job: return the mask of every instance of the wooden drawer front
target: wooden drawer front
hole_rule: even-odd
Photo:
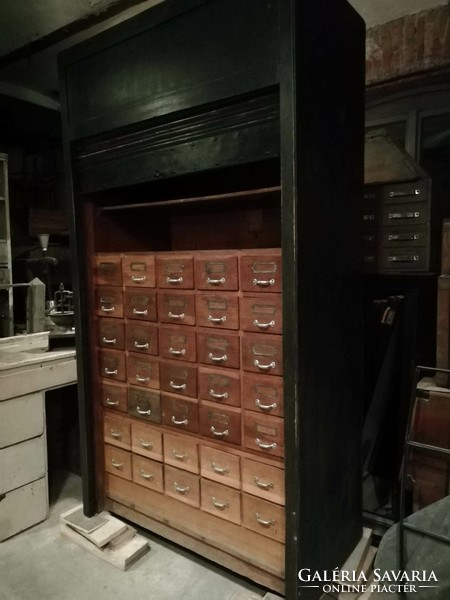
[[[126,385],[120,384],[113,384],[102,382],[101,387],[101,399],[102,405],[109,409],[115,410],[123,412],[127,412],[127,389]]]
[[[94,269],[93,278],[94,284],[98,285],[117,286],[122,286],[122,277],[121,258],[120,254],[99,254],[94,257],[94,263],[93,267]]]
[[[201,510],[237,524],[241,524],[241,495],[239,491],[218,483],[203,479],[201,482]]]
[[[125,328],[126,338],[126,348],[131,352],[139,352],[154,355],[158,355],[158,346],[159,342],[158,337],[158,327],[148,322],[128,321]]]
[[[163,493],[164,489],[163,466],[161,463],[134,454],[132,457],[132,477],[133,481],[148,488],[158,492]]]
[[[154,255],[146,254],[134,254],[132,255],[125,255],[122,259],[122,268],[123,282],[125,286],[136,287],[155,287],[156,283],[155,270],[155,260]]]
[[[386,248],[382,249],[380,264],[380,269],[385,270],[407,271],[422,270],[426,270],[428,267],[428,255],[427,248],[416,247],[404,248],[406,249]]]
[[[139,290],[141,291],[127,289],[124,293],[124,313],[127,318],[132,319],[137,319],[143,321],[157,321],[157,312],[156,291],[150,290]]]
[[[422,247],[426,246],[428,242],[428,231],[427,226],[421,226],[411,227],[405,226],[400,228],[395,228],[391,227],[383,229],[381,233],[381,243],[383,247],[397,248]]]
[[[200,506],[199,479],[197,475],[178,469],[168,465],[164,465],[165,494],[198,508]]]
[[[195,258],[195,269],[196,285],[197,289],[205,290],[209,289],[220,290],[238,290],[239,285],[238,276],[238,261],[237,256],[233,256],[221,255],[204,257],[200,255]]]
[[[196,303],[197,325],[205,327],[211,327],[223,329],[230,329],[235,330],[239,329],[239,315],[238,296],[234,294],[228,293],[219,294],[213,293],[199,293],[196,298]]]
[[[103,318],[98,320],[98,333],[97,342],[99,347],[112,348],[119,350],[124,350],[125,346],[125,342],[124,325],[123,321],[117,319]]]
[[[125,355],[123,352],[116,350],[99,350],[98,353],[99,375],[102,377],[113,379],[120,381],[125,381],[126,377],[125,360]]]
[[[132,480],[131,454],[125,450],[109,445],[105,445],[105,470],[113,474],[128,480]]]
[[[208,437],[217,441],[222,442],[241,445],[241,416],[239,412],[234,412],[224,409],[211,408],[203,404],[199,409],[200,419],[200,433],[204,436]]]
[[[235,455],[206,446],[201,446],[201,476],[224,484],[236,489],[241,489],[240,464],[240,457]]]
[[[141,388],[135,388],[130,386],[128,390],[128,411],[129,415],[138,418],[147,420],[156,423],[161,423],[161,404],[160,391],[145,390]]]
[[[197,397],[197,370],[196,366],[161,360],[160,363],[160,374],[161,390],[186,396]]]
[[[153,357],[130,353],[127,358],[127,379],[130,384],[148,387],[155,389],[160,389],[159,366],[158,359]]]
[[[199,468],[198,445],[196,441],[185,436],[180,436],[164,433],[164,463],[198,474],[200,470]]]
[[[180,325],[195,325],[196,320],[195,315],[195,296],[193,292],[158,292],[158,317],[160,322],[165,323],[170,323]]]
[[[236,334],[224,334],[212,332],[199,332],[197,334],[197,348],[198,362],[221,367],[240,368],[240,359],[239,336]]]
[[[261,413],[279,416],[283,416],[284,411],[283,406],[283,379],[276,376],[244,373],[242,377],[242,387],[243,407],[248,410],[252,410]]]
[[[245,447],[251,450],[260,452],[268,455],[280,457],[284,457],[284,422],[282,418],[256,414],[244,411],[244,443]]]
[[[242,495],[242,513],[243,525],[247,528],[257,532],[265,536],[276,540],[280,542],[284,543],[285,539],[285,512],[284,508],[267,501],[245,494]]]
[[[48,488],[47,477],[43,478],[8,492],[3,496],[0,505],[0,542],[46,519],[48,514]]]
[[[253,334],[245,333],[242,338],[242,366],[244,370],[250,371],[263,374],[278,375],[283,375],[282,352],[282,336],[259,334]]]
[[[242,458],[242,487],[243,491],[278,504],[284,505],[285,501],[285,494],[284,471],[283,469],[278,468],[245,458]]]
[[[168,393],[162,393],[162,420],[163,424],[177,429],[181,431],[189,431],[194,433],[198,433],[198,408],[197,401],[191,400],[173,395]]]
[[[117,287],[97,287],[95,290],[95,312],[99,317],[123,318],[123,301],[122,290]]]
[[[135,423],[131,423],[131,447],[133,452],[158,461],[163,461],[162,440],[162,434],[158,431],[150,426],[145,424]]]
[[[429,214],[429,208],[427,202],[414,202],[412,203],[402,203],[385,205],[383,208],[383,225],[388,226],[408,225],[411,226],[422,225],[427,223]]]
[[[4,493],[22,486],[45,476],[47,472],[47,462],[46,441],[45,434],[38,437],[16,444],[4,448],[0,453],[0,499]]]
[[[159,332],[159,349],[161,358],[166,358],[186,361],[191,362],[196,362],[197,358],[197,350],[196,335],[195,331],[187,328],[171,327],[160,327]]]
[[[240,317],[241,328],[243,331],[282,334],[282,300],[280,294],[269,294],[262,296],[245,296],[241,298]]]
[[[281,251],[276,253],[252,255],[241,255],[240,263],[241,290],[249,292],[282,292]]]
[[[171,254],[170,256],[156,256],[156,274],[158,287],[163,288],[194,289],[194,264],[192,255],[175,255]]]
[[[240,377],[239,373],[231,370],[203,367],[199,366],[198,371],[198,392],[199,398],[210,401],[233,406],[240,406],[241,402],[240,393]]]
[[[130,424],[124,419],[110,417],[105,415],[104,420],[104,442],[126,449],[131,449],[131,439]]]
[[[45,396],[43,392],[34,393],[22,396],[0,402],[0,449],[38,436],[44,434],[45,414]]]
[[[416,181],[407,183],[389,184],[383,186],[382,191],[383,203],[386,204],[406,202],[411,202],[415,200],[426,200],[428,195],[428,182],[424,181]]]

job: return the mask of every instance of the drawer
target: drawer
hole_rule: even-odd
[[[241,402],[240,385],[240,373],[231,370],[198,366],[198,394],[201,399],[233,406],[240,406]]]
[[[196,400],[192,400],[164,392],[162,395],[162,420],[163,424],[177,429],[181,431],[198,432],[198,405]]]
[[[128,480],[132,480],[131,454],[125,450],[109,445],[105,445],[105,470],[108,472]]]
[[[245,292],[282,292],[282,282],[281,251],[276,251],[265,254],[243,254],[240,259],[240,268],[241,290]]]
[[[208,332],[197,331],[197,349],[198,361],[201,363],[223,367],[240,368],[240,344],[239,335],[230,333],[224,334],[212,330]]]
[[[43,434],[45,421],[44,410],[45,405],[44,400],[44,393],[39,392],[22,396],[0,402],[0,449]]]
[[[282,337],[277,335],[255,334],[245,333],[242,338],[242,368],[245,370],[263,374],[278,375],[283,375]]]
[[[138,455],[134,454],[132,456],[132,478],[134,482],[144,486],[155,491],[162,493],[164,492],[163,465],[160,463]]]
[[[243,408],[261,413],[279,416],[283,416],[284,411],[283,394],[283,378],[276,376],[247,373],[243,373],[242,378],[242,386]]]
[[[156,277],[158,287],[163,288],[194,289],[194,261],[192,254],[170,254],[166,256],[162,255],[156,256]]]
[[[244,445],[247,449],[259,452],[276,457],[284,457],[284,420],[278,417],[268,416],[244,411]]]
[[[391,226],[406,225],[413,226],[426,224],[428,222],[429,214],[429,205],[425,202],[410,202],[412,203],[391,204],[383,206],[382,224],[386,226]]]
[[[93,281],[95,285],[118,286],[122,286],[122,279],[121,256],[120,254],[104,254],[98,254],[94,256],[93,265]]]
[[[122,259],[122,272],[123,284],[128,287],[155,287],[156,283],[155,268],[155,259],[154,255],[148,254],[125,254]]]
[[[284,507],[279,506],[265,500],[261,499],[243,493],[242,498],[242,519],[244,527],[257,532],[265,536],[278,541],[284,543],[285,539],[285,512]]]
[[[163,460],[162,440],[162,436],[161,432],[146,424],[136,423],[132,422],[131,425],[131,443],[132,452],[145,456],[154,460],[161,461]]]
[[[96,314],[101,317],[123,318],[123,297],[121,288],[108,286],[110,287],[99,287],[95,288],[95,305],[94,309]]]
[[[124,352],[117,350],[109,350],[103,349],[98,351],[98,358],[99,374],[101,377],[108,378],[120,381],[125,381],[126,377],[125,358]]]
[[[419,226],[413,227],[407,227],[407,226],[396,228],[394,227],[384,228],[381,234],[381,242],[383,247],[395,248],[424,247],[428,245],[428,226]]]
[[[236,489],[241,489],[240,457],[217,449],[206,446],[201,446],[201,455],[200,459],[201,469],[201,476],[224,484]]]
[[[110,417],[106,415],[104,417],[104,441],[109,444],[129,450],[131,449],[131,435],[129,422],[124,419]]]
[[[198,475],[187,472],[168,465],[164,465],[165,494],[198,508],[200,507],[199,479]]]
[[[46,439],[45,434],[40,436],[8,447],[1,450],[0,455],[0,499],[2,494],[19,487],[46,476],[47,467]]]
[[[112,384],[105,382],[101,382],[101,399],[102,405],[109,409],[111,409],[123,412],[127,412],[127,389],[126,385],[120,384]]]
[[[239,285],[238,274],[238,260],[237,255],[214,254],[208,253],[208,255],[197,255],[195,259],[195,277],[197,289],[204,290],[238,290]]]
[[[242,458],[242,487],[243,491],[278,504],[284,505],[285,501],[285,484],[284,471],[285,470],[252,460],[246,458]]]
[[[383,203],[388,204],[404,202],[424,201],[427,200],[428,192],[428,182],[424,181],[417,181],[413,182],[410,182],[394,184],[387,184],[382,187]]]
[[[159,391],[149,390],[130,386],[128,389],[128,414],[131,416],[149,421],[155,423],[161,423],[161,400]]]
[[[8,492],[2,498],[0,505],[0,542],[46,519],[48,512],[48,488],[47,477],[43,478]]]
[[[124,315],[129,319],[137,319],[141,321],[148,321],[157,322],[157,312],[156,291],[152,290],[143,290],[126,289],[124,293]]]
[[[174,292],[162,291],[158,293],[158,318],[161,323],[170,323],[180,325],[195,325],[196,320],[195,315],[195,297],[194,292],[186,291]]]
[[[196,362],[197,358],[197,351],[196,332],[191,329],[176,327],[159,327],[159,349],[161,358],[166,358],[186,361],[191,362]]]
[[[112,348],[119,350],[124,350],[125,346],[125,341],[124,324],[122,320],[109,318],[102,318],[98,320],[98,330],[97,343],[99,347]]]
[[[221,484],[205,479],[201,479],[201,509],[216,516],[239,525],[241,524],[241,495],[239,491]]]
[[[125,326],[126,348],[131,352],[136,352],[154,355],[158,355],[159,337],[158,327],[155,325],[147,322],[135,321],[128,321]]]
[[[227,409],[211,407],[205,404],[199,407],[200,431],[201,435],[215,440],[215,441],[238,445],[241,445],[241,414],[237,411],[235,412]]]
[[[197,397],[197,367],[190,364],[160,360],[160,378],[161,390],[182,395],[184,396]]]
[[[386,271],[394,270],[397,271],[407,271],[428,270],[428,253],[427,248],[419,247],[410,247],[405,249],[391,248],[383,248],[381,254],[380,269]]]
[[[199,293],[196,297],[196,311],[197,325],[205,327],[210,327],[235,330],[239,329],[239,303],[237,295],[225,292],[221,294],[213,293]]]
[[[150,356],[145,356],[141,354],[135,354],[129,353],[127,357],[127,380],[129,384],[142,386],[154,389],[160,389],[159,362],[157,358]]]
[[[281,294],[266,294],[263,296],[251,296],[245,295],[241,298],[240,311],[240,325],[242,330],[250,332],[256,332],[282,334],[282,299]]]
[[[164,433],[163,439],[164,441],[164,463],[198,474],[199,474],[199,466],[198,445],[197,441],[185,436],[180,436]]]

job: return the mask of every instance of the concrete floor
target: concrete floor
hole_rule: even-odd
[[[0,543],[0,600],[178,600],[232,600],[234,596],[240,600],[255,600],[263,597],[266,591],[160,539],[143,533],[150,541],[151,550],[128,570],[124,572],[96,557],[61,536],[59,529],[59,515],[81,501],[81,479],[75,475],[63,471],[52,481],[50,498],[51,502],[49,518],[45,522]]]

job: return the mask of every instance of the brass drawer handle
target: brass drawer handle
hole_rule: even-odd
[[[261,440],[258,437],[257,439],[256,437],[255,442],[261,449],[274,449],[278,446],[277,445],[275,442],[271,443],[266,443]]]
[[[223,277],[219,279],[212,279],[208,276],[206,280],[207,283],[209,284],[216,285],[225,284],[226,280],[225,277]]]
[[[214,472],[221,475],[225,475],[229,473],[229,468],[225,466],[226,467],[219,467],[216,463],[212,462],[211,463],[211,467]]]
[[[114,345],[117,343],[117,339],[115,338],[107,338],[103,336],[102,340],[103,342],[104,343]]]
[[[208,355],[208,357],[211,361],[216,362],[226,362],[228,359],[227,355],[225,354],[219,357],[215,356],[210,352]]]
[[[118,400],[114,401],[109,398],[106,398],[106,404],[110,406],[117,406],[119,405],[119,401]]]
[[[149,376],[143,377],[137,374],[136,375],[135,377],[137,382],[142,383],[147,383],[150,381],[150,377]]]
[[[185,313],[176,314],[169,311],[167,316],[172,319],[179,320],[183,320],[185,317]]]
[[[254,362],[254,366],[255,366],[261,370],[267,370],[265,371],[272,369],[276,367],[276,365],[275,361],[273,361],[267,364],[261,364],[258,359],[255,359]]]
[[[135,308],[134,307],[132,312],[134,315],[143,316],[147,316],[148,312],[148,310],[147,309],[141,310]]]
[[[273,320],[269,321],[271,322],[263,323],[259,322],[256,318],[253,322],[253,325],[258,328],[262,330],[266,330],[275,326],[275,321]]]
[[[180,350],[175,349],[171,347],[169,347],[168,352],[173,355],[176,356],[183,356],[186,354],[186,350],[184,348]]]
[[[212,389],[210,389],[209,392],[210,397],[211,397],[217,400],[228,399],[228,394],[227,392],[221,393],[217,393]]]
[[[253,285],[255,286],[266,287],[275,285],[276,282],[274,278],[273,278],[269,280],[264,280],[256,279],[257,278],[253,279]]]
[[[255,405],[260,409],[264,411],[268,411],[273,410],[277,408],[277,403],[275,403],[275,402],[269,405],[262,404],[260,400],[257,398],[255,401]]]
[[[112,370],[105,367],[104,370],[105,374],[110,375],[116,375],[118,374],[118,370],[116,369]]]
[[[174,415],[171,418],[172,423],[173,423],[178,426],[181,426],[188,425],[188,419],[179,420],[178,421]]]
[[[190,487],[188,486],[183,487],[178,485],[177,482],[174,482],[174,488],[177,493],[184,495],[190,492]]]
[[[227,318],[225,315],[221,317],[213,317],[212,315],[208,315],[208,321],[214,323],[225,323],[227,319]]]
[[[392,198],[405,196],[420,195],[420,189],[414,189],[414,191],[413,192],[399,191],[391,191],[388,195]]]
[[[173,456],[176,460],[183,461],[187,460],[189,458],[189,454],[187,453],[177,453],[177,452],[174,448],[172,451]]]
[[[101,305],[101,311],[108,313],[112,312],[116,309],[115,308],[114,306],[110,307],[107,307],[103,305]]]
[[[269,527],[275,525],[275,523],[274,519],[264,520],[259,513],[255,513],[255,517],[258,523],[261,525],[265,527]]]
[[[143,479],[148,480],[153,480],[155,475],[147,473],[141,468],[140,473],[140,475]]]
[[[136,341],[134,341],[134,347],[138,349],[148,349],[149,345],[149,343],[148,342],[143,344]]]
[[[223,431],[217,431],[214,426],[211,426],[210,429],[211,432],[214,436],[219,437],[227,437],[229,436],[229,432],[228,429],[227,429]]]
[[[132,275],[131,278],[132,281],[136,283],[141,283],[145,281],[146,280],[146,276],[140,276]]]
[[[113,458],[112,460],[111,458],[111,463],[114,468],[118,469],[122,469],[124,465],[123,461],[122,463],[118,462]]]
[[[111,428],[110,430],[111,436],[117,439],[123,436],[123,432],[119,431],[115,431],[115,430]]]
[[[140,437],[139,442],[140,446],[148,450],[152,450],[153,448],[153,443],[147,442],[146,442],[141,438]]]
[[[166,277],[166,283],[175,284],[179,284],[183,283],[183,278],[182,276],[178,277],[168,277],[170,276]]]
[[[401,241],[399,242],[406,241],[404,242],[411,241],[415,241],[419,239],[420,238],[420,234],[391,234],[387,237],[389,241]]]
[[[406,211],[408,212],[400,213],[389,213],[389,220],[396,219],[404,219],[419,218],[420,216],[420,212],[418,211]]]
[[[391,255],[389,256],[388,257],[388,261],[391,262],[418,262],[420,258],[418,255]]]
[[[186,384],[176,384],[172,381],[170,381],[169,384],[172,389],[177,390],[186,390]]]
[[[272,482],[267,482],[267,483],[260,480],[259,479],[257,476],[254,476],[254,480],[257,487],[264,490],[273,489],[274,487],[274,483]]]
[[[214,506],[215,507],[220,510],[223,510],[229,507],[229,502],[221,502],[217,501],[215,497],[211,496],[211,501]]]
[[[138,405],[136,408],[136,412],[141,415],[146,415],[150,416],[152,413],[151,409],[146,409],[148,410],[141,409]]]

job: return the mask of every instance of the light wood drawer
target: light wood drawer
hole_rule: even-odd
[[[164,433],[163,437],[164,443],[164,463],[198,474],[199,470],[198,442],[186,436],[180,436]]]
[[[202,445],[200,449],[201,455],[201,476],[218,482],[236,489],[241,489],[240,464],[240,457],[217,449]]]
[[[98,359],[99,374],[101,377],[119,381],[125,381],[126,377],[125,360],[125,356],[124,352],[117,350],[108,350],[104,349],[98,351]]]
[[[161,463],[133,454],[132,457],[132,477],[133,481],[150,489],[163,493],[164,489],[163,470],[163,466]]]
[[[125,450],[109,445],[105,445],[105,470],[113,474],[128,480],[132,480],[131,454]]]
[[[254,332],[278,334],[282,334],[282,299],[281,294],[272,294],[256,295],[245,295],[241,298],[240,309],[240,325],[242,330],[250,332]]]
[[[285,505],[284,469],[278,468],[245,458],[242,458],[242,487],[243,491],[278,504]]]
[[[243,408],[261,413],[277,416],[283,416],[284,412],[283,391],[283,378],[276,376],[255,374],[251,373],[242,373],[242,386]]]
[[[44,394],[40,392],[31,394],[0,402],[0,448],[6,447],[40,435],[44,432]]]
[[[156,290],[138,290],[127,288],[124,293],[124,315],[129,319],[137,319],[141,321],[146,321],[157,322],[157,311]]]
[[[178,327],[165,327],[161,326],[159,330],[159,348],[161,358],[166,358],[175,360],[179,360],[191,362],[196,362],[197,358],[196,339],[196,334],[194,330],[188,328]]]
[[[131,435],[129,422],[123,419],[115,418],[105,415],[104,418],[104,442],[129,450],[131,447]]]
[[[237,524],[241,524],[241,495],[239,491],[221,484],[204,479],[201,479],[201,510],[212,514],[226,520]]]
[[[126,342],[126,347],[128,351],[148,354],[153,355],[158,355],[158,336],[159,334],[157,326],[148,322],[134,321],[128,321],[125,328]]]
[[[194,433],[198,433],[198,405],[196,400],[185,398],[164,392],[162,394],[162,420],[163,424],[182,431],[188,431]]]
[[[98,320],[98,332],[97,343],[99,347],[110,348],[120,350],[124,350],[125,344],[124,324],[122,320],[109,318],[102,318]]]
[[[161,423],[161,400],[159,391],[151,390],[130,386],[128,389],[128,412],[130,416],[156,423]]]
[[[141,386],[154,389],[160,389],[159,362],[157,358],[140,354],[129,353],[127,357],[127,380],[129,384]]]
[[[196,321],[195,308],[195,297],[194,292],[188,291],[171,292],[169,291],[160,291],[157,296],[158,308],[158,320],[162,323],[170,323],[178,325],[195,325]]]
[[[194,289],[194,265],[193,256],[189,254],[171,254],[166,256],[162,255],[156,256],[156,274],[158,287],[163,288]]]
[[[122,271],[123,285],[131,287],[155,287],[156,283],[155,270],[155,259],[154,255],[146,254],[125,254],[122,259]]]
[[[10,537],[46,519],[48,511],[48,489],[47,478],[45,477],[38,480],[6,493],[0,503],[0,541]]]
[[[199,410],[200,418],[200,434],[219,442],[241,445],[241,415],[239,411],[233,411],[220,407],[209,406],[203,403]]]
[[[2,494],[41,478],[46,475],[47,467],[46,444],[45,435],[40,436],[8,447],[1,450],[0,455],[0,494]]]
[[[189,472],[178,469],[168,465],[164,465],[165,494],[198,508],[200,505],[199,479],[198,475],[193,474]]]
[[[213,402],[233,406],[240,406],[241,402],[240,385],[240,373],[231,370],[198,366],[198,389],[199,398]]]
[[[101,382],[101,387],[100,391],[102,403],[106,408],[123,412],[127,412],[127,385],[118,383],[116,384],[111,383],[104,381],[106,382]]]
[[[243,525],[247,528],[257,532],[265,536],[278,541],[284,543],[285,539],[285,508],[267,501],[243,493],[242,500],[242,513]]]
[[[108,254],[98,254],[94,256],[93,265],[93,280],[95,285],[122,286],[121,254]]]
[[[197,367],[191,364],[160,360],[160,372],[161,390],[186,396],[197,398]]]
[[[227,293],[213,293],[199,292],[196,297],[196,307],[197,325],[211,328],[236,330],[239,329],[239,303],[237,294]]]
[[[238,290],[239,285],[238,276],[238,260],[236,255],[227,255],[222,253],[218,254],[208,253],[208,255],[198,254],[195,259],[195,266],[196,288],[202,290]]]
[[[240,269],[241,289],[245,292],[282,292],[281,251],[277,250],[266,254],[243,254],[240,258]]]
[[[119,318],[123,318],[123,297],[121,287],[110,287],[97,287],[94,292],[95,298],[95,302],[94,309],[96,314],[101,317]]]
[[[145,424],[131,423],[131,448],[133,452],[161,462],[163,459],[162,433],[148,425]]]
[[[197,332],[197,349],[198,361],[204,364],[239,369],[240,365],[240,343],[238,334],[217,332],[213,330],[206,332]]]
[[[283,375],[283,364],[282,337],[278,335],[256,334],[244,333],[242,339],[242,368],[247,371],[264,374],[279,375]]]
[[[282,418],[257,414],[248,411],[244,411],[244,444],[247,449],[260,452],[267,455],[278,457],[284,457],[284,421]]]

